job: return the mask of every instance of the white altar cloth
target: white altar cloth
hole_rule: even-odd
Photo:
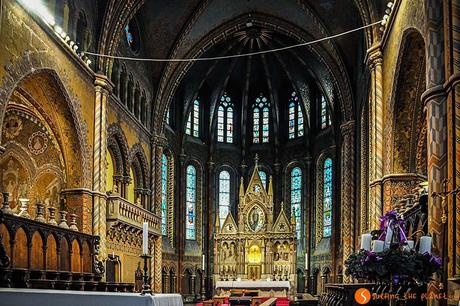
[[[290,281],[268,281],[260,280],[258,281],[244,280],[241,281],[216,281],[216,289],[225,288],[239,288],[243,289],[247,288],[269,289],[273,288],[274,289],[290,289]]]
[[[0,288],[0,305],[17,306],[108,306],[183,306],[182,298],[180,294],[162,294],[146,295],[142,296],[138,293],[95,292],[91,291],[52,290],[25,289],[9,288]]]

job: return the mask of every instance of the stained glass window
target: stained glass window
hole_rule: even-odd
[[[165,154],[163,154],[162,157],[162,188],[162,200],[161,204],[162,218],[162,224],[161,222],[162,230],[162,234],[165,235],[167,234],[167,183],[168,177],[167,179],[168,169],[168,162],[167,158]]]
[[[297,167],[291,170],[291,209],[294,214],[296,221],[296,227],[297,239],[301,239],[301,204],[302,196],[301,192],[302,180],[302,172],[300,168]]]
[[[289,126],[288,133],[289,139],[293,139],[297,137],[300,137],[304,135],[304,119],[302,110],[301,105],[296,92],[292,92],[291,95],[288,106]]]
[[[198,99],[195,99],[193,105],[193,106],[189,114],[186,124],[186,129],[185,131],[187,135],[190,135],[195,137],[199,137],[199,130],[200,110],[200,103]]]
[[[170,111],[169,108],[166,114],[166,122],[169,126],[170,122]]]
[[[219,207],[218,211],[219,213],[220,225],[223,226],[223,224],[230,210],[230,175],[228,171],[224,170],[220,172],[219,177],[219,197],[218,199],[219,203]]]
[[[333,171],[332,164],[332,159],[329,158],[324,161],[323,178],[323,237],[330,237],[332,232],[332,169]]]
[[[327,103],[327,101],[324,95],[322,95],[321,98],[321,111],[320,115],[321,119],[321,129],[324,129],[330,126],[331,124],[331,119],[328,108]]]
[[[233,130],[234,126],[233,117],[234,119],[233,112],[234,108],[231,97],[224,93],[221,97],[217,117],[217,141],[220,142],[233,143]]]
[[[127,42],[130,47],[133,45],[134,41],[134,37],[130,30],[129,25],[130,24],[126,25],[124,31],[125,29],[125,34]]]
[[[193,165],[189,165],[186,170],[186,230],[186,239],[191,240],[196,240],[196,169]]]
[[[259,176],[265,189],[266,191],[267,189],[267,176],[265,172],[261,170],[258,171],[259,175]]]
[[[253,143],[268,143],[269,141],[270,127],[269,129],[270,123],[270,109],[269,111],[270,104],[267,98],[261,94],[256,99],[253,105]]]

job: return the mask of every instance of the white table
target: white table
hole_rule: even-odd
[[[109,306],[183,306],[182,298],[180,294],[162,294],[146,295],[142,296],[138,293],[126,293],[104,292],[60,290],[19,289],[13,288],[0,288],[0,305],[17,306]]]

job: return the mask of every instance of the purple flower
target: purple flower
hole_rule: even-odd
[[[442,260],[439,256],[433,255],[432,255],[429,261],[430,263],[431,264],[438,268],[440,268],[442,264]]]

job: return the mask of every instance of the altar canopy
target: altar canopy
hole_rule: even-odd
[[[240,182],[238,212],[237,223],[231,211],[229,212],[222,225],[216,217],[215,254],[214,269],[215,273],[214,278],[219,285],[224,281],[248,280],[253,281],[267,280],[287,282],[292,290],[296,287],[296,245],[295,218],[288,219],[283,202],[276,219],[274,215],[273,190],[272,179],[270,176],[267,191],[259,175],[257,162],[246,190],[242,178]]]

